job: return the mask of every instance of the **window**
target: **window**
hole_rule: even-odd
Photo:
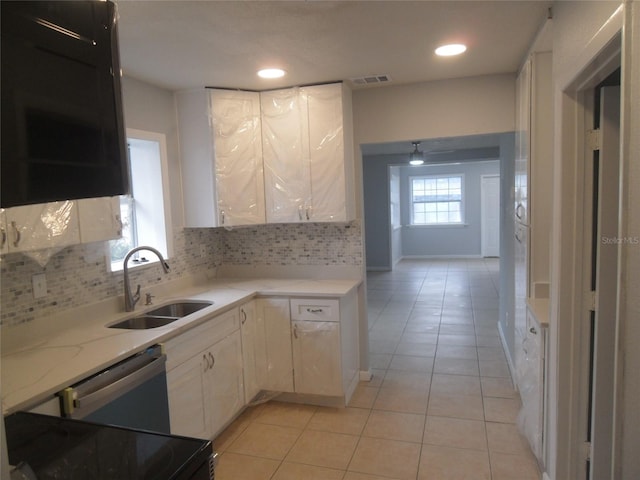
[[[463,220],[463,175],[442,175],[436,176],[410,177],[411,191],[411,225],[440,225],[461,224]]]
[[[131,195],[121,196],[120,201],[121,218],[123,223],[122,237],[109,243],[111,271],[123,270],[123,261],[128,251],[137,246],[148,245],[158,249],[166,259],[171,255],[170,215],[170,206],[166,181],[166,144],[164,135],[136,130],[127,129],[127,138],[131,180]],[[155,255],[141,250],[129,263],[132,267],[136,259],[139,265],[158,261]]]

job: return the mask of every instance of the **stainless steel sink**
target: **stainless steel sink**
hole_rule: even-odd
[[[141,315],[124,320],[108,326],[108,328],[133,329],[139,329],[143,330],[161,327],[169,324],[183,317],[196,312],[213,304],[213,302],[177,302],[162,306],[147,312]]]
[[[148,329],[161,327],[166,325],[179,319],[179,317],[175,317],[144,315],[139,316],[127,319],[109,326],[109,328],[134,329]]]
[[[147,312],[146,315],[157,316],[176,317],[180,318],[196,312],[213,304],[212,302],[179,302],[162,306]]]

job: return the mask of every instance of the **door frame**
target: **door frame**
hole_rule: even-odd
[[[583,290],[583,279],[589,270],[583,263],[590,239],[585,239],[583,234],[586,222],[582,208],[587,200],[584,183],[586,146],[586,119],[589,108],[588,92],[620,66],[625,10],[622,5],[597,32],[590,43],[575,57],[573,62],[556,72],[554,80],[554,117],[558,123],[555,129],[554,156],[554,199],[551,274],[552,283],[551,296],[549,348],[549,397],[550,413],[547,452],[547,470],[553,479],[583,478],[585,449],[583,419],[587,408],[586,401],[582,396],[589,367],[584,365],[586,332],[588,325],[583,319],[584,306],[590,304],[590,298]],[[619,422],[617,409],[613,413],[613,422]],[[621,127],[621,138],[625,139],[625,130]],[[614,450],[619,446],[614,436]]]
[[[501,237],[500,232],[500,219],[499,215],[501,192],[501,181],[500,174],[481,174],[480,178],[481,192],[480,196],[481,198],[481,257],[487,257],[486,252],[486,242],[485,238],[486,224],[486,218],[487,206],[484,200],[484,195],[487,189],[486,180],[490,178],[497,178],[498,180],[497,188],[498,202],[498,219],[497,226],[499,231],[498,236],[498,248],[497,255],[491,255],[491,257],[499,257],[500,253],[500,241]]]

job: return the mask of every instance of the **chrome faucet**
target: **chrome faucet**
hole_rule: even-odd
[[[128,270],[128,261],[133,254],[141,250],[146,250],[155,254],[159,259],[165,273],[168,273],[170,269],[168,264],[164,259],[161,253],[155,248],[148,246],[139,246],[130,250],[125,257],[123,262],[124,284],[125,311],[130,312],[134,310],[136,304],[140,298],[140,284],[137,285],[137,289],[135,294],[132,293],[131,288]]]

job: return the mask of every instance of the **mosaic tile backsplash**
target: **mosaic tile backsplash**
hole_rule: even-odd
[[[232,230],[219,229],[183,229],[174,234],[174,256],[170,259],[171,273],[165,274],[159,269],[152,268],[131,272],[132,283],[150,286],[176,279],[185,275],[212,272],[222,264],[241,265],[315,265],[362,265],[363,255],[360,223],[356,221],[346,224],[284,224],[237,228]],[[69,247],[54,255],[44,268],[31,259],[21,254],[10,254],[3,257],[0,263],[0,325],[11,325],[28,321],[122,294],[123,286],[122,273],[109,273],[105,258],[106,243],[95,243]],[[46,276],[48,296],[35,300],[32,292],[32,276],[44,272]],[[206,257],[200,256],[200,245],[206,245]]]

